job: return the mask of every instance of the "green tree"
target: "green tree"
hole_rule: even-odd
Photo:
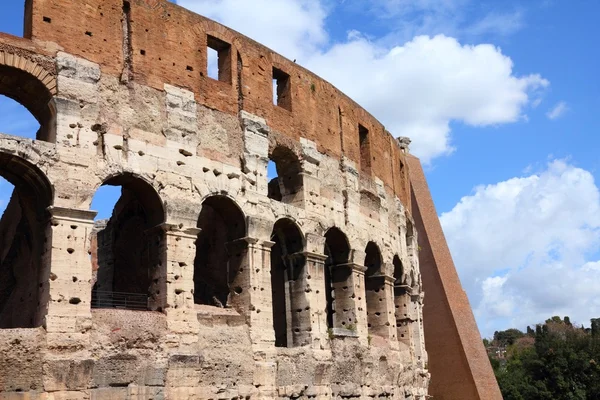
[[[528,327],[527,336],[515,338],[513,334],[506,334],[507,331],[497,332],[495,339],[513,341],[507,350],[507,360],[503,366],[498,362],[492,362],[503,396],[505,400],[600,400],[600,319],[592,320],[592,329],[588,330],[573,326],[568,318],[552,317],[542,324],[536,326],[535,331]]]

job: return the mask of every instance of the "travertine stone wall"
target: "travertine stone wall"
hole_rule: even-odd
[[[43,58],[58,85],[47,104],[50,115],[36,114],[54,133],[34,141],[0,134],[0,173],[15,184],[18,195],[26,199],[24,210],[40,227],[38,270],[35,275],[38,301],[30,313],[34,322],[0,330],[0,398],[61,399],[192,399],[361,398],[425,399],[429,379],[422,324],[423,295],[414,232],[407,234],[411,219],[403,149],[373,118],[326,82],[235,32],[164,1],[95,1],[33,0],[27,1],[27,32],[32,42],[0,35],[0,50]],[[102,273],[104,246],[124,224],[128,203],[143,211],[143,222],[126,234],[144,240],[140,258],[148,271],[148,311],[91,308],[92,290]],[[205,255],[196,246],[217,236],[202,212],[224,227],[220,259],[208,263],[230,291],[213,302],[198,301],[198,259]],[[122,185],[126,199],[102,229],[94,225],[95,212],[89,209],[95,192],[102,184]],[[206,37],[217,38],[231,45],[230,83],[206,78]],[[274,318],[282,318],[273,303],[272,258],[275,251],[285,269],[286,347],[276,346]],[[269,198],[268,159],[297,165],[298,173],[290,173],[295,189],[287,193],[284,182],[281,201]],[[288,72],[292,111],[271,103],[272,67]],[[358,124],[369,128],[370,166],[361,166]],[[277,239],[277,220],[296,228],[301,244],[281,246],[291,237],[288,228]],[[339,240],[325,240],[332,228],[340,231]],[[367,271],[372,259],[379,260],[373,274]],[[120,279],[135,279],[135,274],[119,272]],[[13,265],[1,263],[0,274]],[[24,69],[33,83],[39,78]],[[126,251],[126,243],[111,251]],[[395,271],[394,259],[402,266]]]

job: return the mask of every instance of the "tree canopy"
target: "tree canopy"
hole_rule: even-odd
[[[592,329],[573,326],[569,318],[552,317],[543,324],[536,325],[535,330],[528,327],[527,333],[512,329],[494,333],[494,340],[488,342],[487,348],[504,400],[600,400],[600,319],[592,320]]]

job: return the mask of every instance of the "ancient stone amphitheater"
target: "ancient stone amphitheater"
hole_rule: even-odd
[[[26,0],[24,39],[0,33],[0,92],[24,105],[40,123],[36,141],[0,133],[0,173],[16,187],[0,225],[0,399],[426,399],[432,393],[435,399],[501,399],[470,308],[455,271],[418,160],[408,154],[408,140],[394,138],[376,119],[329,83],[261,45],[217,23],[162,0]],[[109,220],[95,223],[90,201],[101,185],[122,186],[121,195]],[[208,51],[217,54],[214,75],[209,70]],[[267,179],[268,162],[276,164],[277,178]]]

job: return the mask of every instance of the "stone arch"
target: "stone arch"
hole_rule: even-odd
[[[302,166],[299,157],[289,148],[278,144],[273,150],[269,152],[269,160],[274,163],[277,171],[277,177],[272,179],[268,184],[268,197],[274,200],[286,203],[294,203],[296,199],[296,195],[302,192],[303,184]]]
[[[213,195],[205,198],[202,204],[197,226],[200,230],[196,243],[196,255],[194,263],[194,303],[223,307],[230,306],[230,298],[237,288],[236,281],[245,258],[241,247],[245,247],[245,243],[239,243],[246,236],[247,230],[246,217],[236,202],[224,195]]]
[[[40,128],[36,135],[36,139],[51,142],[56,142],[56,122],[55,117],[56,113],[53,101],[53,97],[57,94],[57,86],[55,74],[49,71],[43,66],[36,62],[31,60],[15,51],[7,50],[0,51],[0,93],[16,101],[28,109],[40,124]]]
[[[0,151],[0,174],[14,185],[15,189],[0,222],[0,328],[23,328],[40,326],[45,313],[48,285],[43,283],[48,282],[50,272],[49,257],[44,256],[47,239],[48,209],[53,203],[53,188],[49,180],[39,168],[17,155]]]
[[[271,250],[271,284],[272,290],[273,324],[275,335],[275,346],[280,347],[290,347],[308,344],[310,337],[310,312],[306,295],[307,282],[304,234],[293,220],[286,218],[281,218],[274,224],[271,240],[274,244]]]
[[[325,264],[325,278],[327,311],[327,323],[329,328],[346,328],[355,324],[357,320],[356,318],[353,301],[353,289],[351,285],[352,268],[349,264],[349,260],[351,249],[347,236],[337,227],[331,227],[325,234],[325,246],[324,253],[327,257]]]
[[[110,219],[96,222],[92,236],[93,273],[95,282],[92,291],[92,308],[124,308],[136,310],[162,310],[165,302],[166,284],[164,280],[166,264],[166,250],[164,244],[165,207],[158,193],[151,184],[138,175],[127,172],[108,176],[102,185],[121,186],[121,195],[114,208]]]

